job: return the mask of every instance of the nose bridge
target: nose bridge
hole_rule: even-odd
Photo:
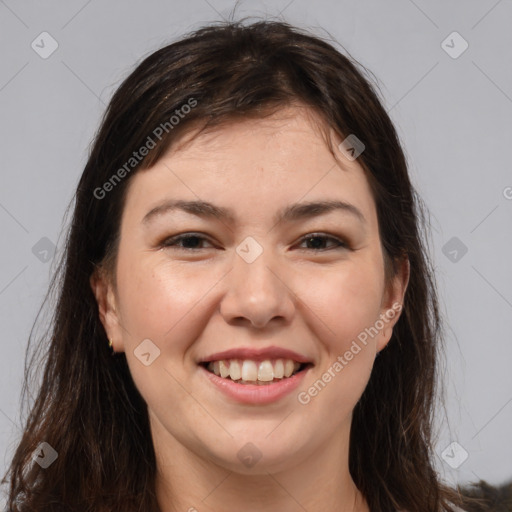
[[[254,326],[262,327],[273,318],[278,317],[290,320],[293,310],[292,294],[284,282],[284,272],[280,271],[279,258],[268,248],[264,249],[261,243],[251,237],[248,237],[237,246],[233,261],[233,268],[229,278],[229,286],[221,306],[221,311],[227,321],[246,317]]]

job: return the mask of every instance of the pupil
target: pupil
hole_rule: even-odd
[[[314,247],[315,248],[321,248],[321,247],[323,244],[324,240],[323,240],[319,237],[309,237],[311,238],[307,239],[308,242],[315,241],[317,241],[312,244]]]
[[[187,241],[194,240],[197,242],[199,241],[199,237],[195,236],[189,236],[182,239],[183,245],[188,248],[195,248],[196,244],[192,244],[192,247],[191,246],[191,244],[187,243]]]

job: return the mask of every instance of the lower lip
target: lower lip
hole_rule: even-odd
[[[260,385],[242,384],[238,384],[229,379],[219,377],[202,366],[199,368],[205,373],[207,378],[222,392],[227,396],[240,403],[249,404],[267,404],[277,401],[293,392],[300,384],[311,367],[307,368],[292,376],[270,384]]]

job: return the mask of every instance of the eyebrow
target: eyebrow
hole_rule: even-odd
[[[352,204],[339,200],[326,200],[319,201],[296,203],[288,206],[282,209],[275,215],[273,220],[276,224],[280,222],[292,222],[311,218],[327,214],[334,211],[339,211],[350,214],[363,223],[366,223],[366,219],[360,210]],[[236,216],[231,209],[200,200],[168,200],[151,209],[143,218],[142,223],[147,224],[155,218],[173,211],[182,211],[203,218],[217,218],[232,223],[236,223]]]

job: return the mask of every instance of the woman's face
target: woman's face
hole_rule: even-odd
[[[102,320],[117,352],[124,350],[134,382],[148,405],[154,444],[178,446],[188,453],[240,473],[260,473],[293,467],[323,447],[347,444],[352,412],[368,381],[376,354],[389,340],[406,284],[403,272],[386,287],[383,256],[374,201],[361,166],[340,154],[341,167],[331,154],[321,136],[301,110],[289,108],[263,120],[245,120],[199,136],[179,148],[171,150],[151,168],[137,173],[130,182],[123,214],[114,288],[95,286]],[[284,377],[288,360],[308,363],[307,369],[290,378]],[[339,201],[338,208],[305,208],[300,205]],[[215,362],[209,370],[232,371],[229,376],[216,376],[199,363]],[[188,208],[171,207],[177,201],[196,203]],[[252,384],[237,383],[240,374]],[[189,238],[172,241],[173,237],[186,234]]]

